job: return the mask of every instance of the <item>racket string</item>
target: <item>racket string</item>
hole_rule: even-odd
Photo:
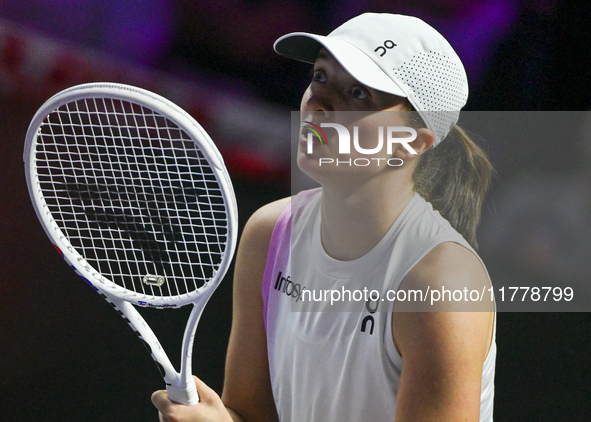
[[[87,261],[108,279],[127,290],[155,296],[177,296],[198,289],[211,278],[219,266],[227,241],[226,205],[219,184],[206,159],[190,137],[173,122],[148,108],[117,100],[92,99],[68,104],[47,117],[38,140],[37,164],[40,184],[48,206],[56,217],[56,222]],[[167,281],[161,286],[142,282],[145,275],[161,276]]]

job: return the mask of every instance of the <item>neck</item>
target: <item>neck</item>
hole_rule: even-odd
[[[412,184],[373,183],[351,191],[330,189],[326,187],[323,189],[321,214],[322,220],[321,229],[322,243],[326,253],[334,259],[346,261],[360,258],[376,246],[399,216],[414,194]]]

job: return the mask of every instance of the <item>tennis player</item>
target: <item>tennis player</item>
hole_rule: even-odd
[[[298,166],[322,186],[264,206],[253,215],[245,226],[236,260],[233,323],[227,356],[224,391],[221,398],[196,377],[201,402],[194,406],[182,406],[169,401],[165,391],[157,391],[151,398],[163,421],[444,421],[492,421],[496,349],[494,299],[485,299],[477,310],[460,308],[455,293],[464,292],[464,302],[478,299],[465,292],[487,291],[491,284],[485,268],[474,249],[482,202],[492,169],[485,155],[456,124],[468,94],[466,74],[458,55],[438,32],[418,18],[398,15],[365,13],[350,20],[326,36],[303,33],[288,34],[275,41],[275,51],[290,58],[314,64],[313,78],[301,101],[301,119],[306,122],[299,142]],[[326,142],[314,141],[312,154],[307,148],[312,130],[340,112],[370,112],[355,120],[359,136],[357,150],[366,151],[377,143],[375,127],[400,126],[416,129],[409,143],[395,140],[369,165],[319,165],[319,158],[347,161],[334,132],[325,126]],[[314,302],[315,291],[390,291],[388,299],[372,297],[357,303],[357,311],[329,312],[328,302],[310,312],[297,312],[298,304]],[[438,306],[428,309],[417,297],[409,301],[411,291],[425,293]],[[349,158],[363,158],[354,148]]]

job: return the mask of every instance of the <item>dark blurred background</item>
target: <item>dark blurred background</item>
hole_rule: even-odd
[[[153,90],[178,103],[198,119],[215,140],[227,161],[238,197],[241,226],[255,209],[267,202],[290,194],[289,163],[289,110],[296,110],[310,74],[309,67],[277,56],[272,49],[273,40],[290,31],[326,32],[363,11],[385,11],[419,16],[440,30],[451,42],[466,65],[472,87],[467,110],[550,112],[584,112],[591,107],[590,7],[588,0],[458,0],[416,1],[206,0],[0,0],[0,247],[0,421],[140,421],[158,420],[149,395],[163,386],[158,372],[142,345],[118,315],[59,259],[34,215],[24,180],[22,152],[27,125],[36,110],[50,95],[75,84],[94,81],[112,81],[132,84]],[[497,174],[483,217],[480,249],[493,278],[509,282],[591,285],[591,124],[586,127],[587,113],[578,113],[578,122],[549,136],[531,130],[507,136],[499,129],[480,142],[496,166]],[[500,421],[591,421],[591,313],[502,312],[498,314],[495,420]],[[231,276],[226,279],[206,309],[196,337],[194,372],[220,393],[231,312]],[[146,316],[169,347],[178,348],[179,336],[170,333],[184,326],[186,311],[152,311]],[[506,125],[520,127],[520,116],[511,115]]]

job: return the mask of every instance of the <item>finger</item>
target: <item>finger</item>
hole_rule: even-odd
[[[206,384],[202,380],[195,376],[193,376],[200,399],[200,401],[206,403],[210,403],[218,398],[218,396],[216,392]]]
[[[151,395],[151,400],[155,407],[161,412],[163,412],[170,404],[171,403],[165,390],[159,390],[155,392]]]
[[[151,399],[152,402],[159,412],[158,411],[159,422],[170,422],[164,415],[171,411],[171,405],[175,404],[169,400],[168,393],[164,390],[158,390],[152,394]]]

